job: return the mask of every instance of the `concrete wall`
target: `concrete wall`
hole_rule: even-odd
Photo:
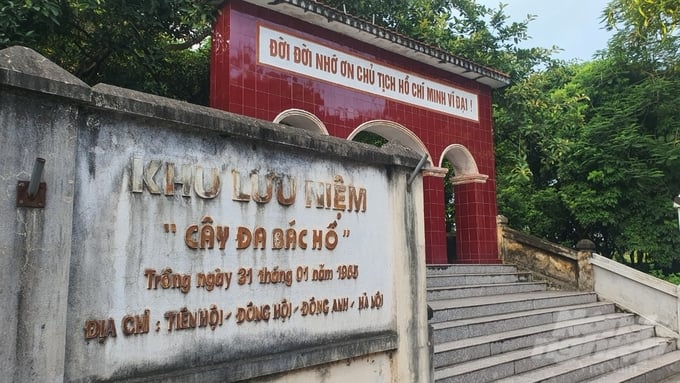
[[[658,335],[680,339],[680,287],[594,253],[595,247],[594,243],[588,240],[579,241],[575,249],[569,249],[506,227],[506,218],[499,216],[498,234],[499,238],[499,251],[505,264],[515,264],[520,268],[531,272],[537,278],[548,282],[555,287],[562,289],[594,291],[600,298],[614,303],[621,308],[641,316],[646,322],[654,325]]]
[[[501,224],[499,235],[500,252],[503,263],[516,265],[520,268],[531,271],[540,278],[547,281],[556,287],[567,288],[576,288],[578,271],[576,252],[570,249],[558,246],[542,239],[528,235],[512,229]]]
[[[251,380],[264,382],[335,381],[388,382],[429,381],[425,287],[422,188],[420,176],[409,189],[406,182],[419,157],[390,148],[379,149],[206,108],[105,85],[89,87],[29,49],[15,47],[0,51],[0,148],[4,157],[0,169],[5,198],[0,201],[0,277],[1,320],[5,323],[5,346],[0,351],[0,370],[13,381],[129,381],[198,382]],[[46,200],[41,207],[17,207],[17,182],[28,180],[36,156],[46,160],[42,181],[46,186]]]
[[[591,260],[594,276],[594,290],[599,296],[641,316],[651,323],[657,325],[657,333],[662,336],[679,337],[680,290],[677,286],[594,253]]]
[[[547,282],[555,288],[577,290],[593,290],[593,282],[592,267],[589,262],[590,255],[594,248],[594,244],[587,240],[579,242],[576,249],[567,248],[513,229],[509,228],[505,217],[498,216],[498,233],[499,253],[503,263],[508,264],[513,264],[524,270],[531,271],[538,278]]]

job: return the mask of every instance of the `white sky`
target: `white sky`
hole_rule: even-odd
[[[564,60],[577,59],[584,61],[589,61],[597,50],[604,49],[611,34],[602,28],[600,21],[602,12],[608,3],[608,0],[477,0],[477,3],[498,9],[499,2],[506,4],[505,12],[510,18],[510,22],[523,20],[527,14],[536,15],[535,19],[529,23],[528,33],[531,39],[522,45],[549,48],[555,45],[565,50],[554,56]]]

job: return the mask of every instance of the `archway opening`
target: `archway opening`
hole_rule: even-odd
[[[380,147],[388,143],[401,145],[420,155],[424,154],[428,154],[428,167],[432,167],[432,160],[426,147],[419,137],[407,128],[398,123],[386,120],[373,120],[360,125],[346,138],[349,140],[367,143]]]
[[[273,121],[273,122],[291,126],[313,132],[329,135],[328,131],[324,124],[318,117],[311,113],[301,109],[288,109],[278,114]]]
[[[372,145],[377,147],[381,147],[390,141],[388,139],[376,133],[371,132],[366,130],[360,132],[353,137],[352,141],[360,142]]]
[[[485,183],[489,176],[479,173],[477,165],[472,155],[465,146],[458,144],[449,145],[443,152],[440,161],[441,167],[448,169],[444,182],[444,196],[446,235],[447,251],[446,249],[448,263],[456,263],[461,248],[466,249],[470,246],[464,241],[471,241],[470,231],[476,229],[470,226],[470,215],[475,213],[469,209],[471,201],[465,199],[471,198],[464,185],[474,183]],[[461,198],[456,198],[457,193]],[[466,235],[458,235],[463,232]]]
[[[488,178],[488,175],[484,175],[479,173],[477,165],[473,157],[469,151],[464,145],[457,144],[450,145],[443,151],[440,162],[440,166],[443,166],[443,163],[446,159],[450,163],[453,174],[451,181],[453,185],[457,185],[471,183],[485,183]]]

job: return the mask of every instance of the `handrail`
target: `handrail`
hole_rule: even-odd
[[[590,261],[593,269],[594,281],[594,291],[601,297],[616,304],[624,309],[637,314],[651,324],[655,325],[658,335],[680,338],[680,287],[597,254],[592,254]]]

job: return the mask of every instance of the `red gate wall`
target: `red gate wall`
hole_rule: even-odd
[[[487,183],[468,183],[455,186],[456,222],[456,263],[499,263],[497,249],[495,177],[491,108],[491,87],[446,71],[334,32],[332,22],[326,29],[291,16],[241,1],[231,1],[225,7],[214,30],[211,66],[211,106],[231,112],[271,121],[283,111],[294,108],[310,112],[322,121],[330,135],[346,138],[361,124],[373,120],[388,120],[403,125],[419,137],[431,155],[431,162],[435,167],[440,166],[445,149],[452,144],[459,144],[467,148],[476,163],[480,174],[488,175]],[[300,74],[258,64],[257,49],[259,24],[338,50],[462,89],[478,96],[479,122],[456,117],[424,108],[329,83]],[[426,260],[429,265],[447,263],[443,177],[424,177]]]

